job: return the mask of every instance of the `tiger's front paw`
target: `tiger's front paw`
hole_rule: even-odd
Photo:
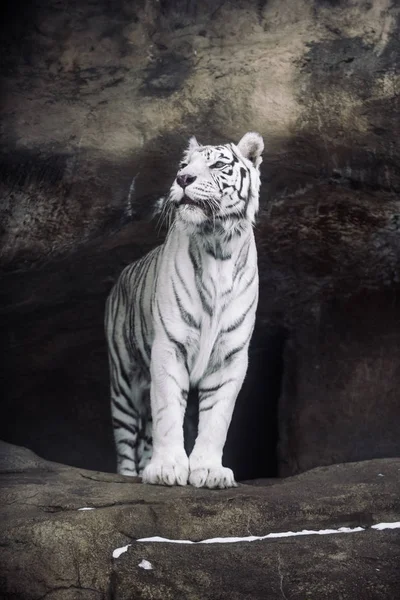
[[[190,457],[189,464],[190,471],[189,478],[189,483],[195,487],[206,487],[211,489],[218,488],[222,489],[224,488],[237,487],[233,472],[230,468],[223,467],[219,462],[204,461],[203,463],[194,457]]]
[[[142,479],[143,483],[165,485],[171,486],[174,485],[179,485],[183,486],[187,484],[189,471],[187,454],[178,456],[161,458],[153,457],[149,463],[144,469]]]

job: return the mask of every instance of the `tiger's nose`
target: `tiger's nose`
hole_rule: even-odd
[[[192,183],[196,180],[196,176],[186,175],[181,175],[177,176],[177,181],[178,185],[182,187],[183,189]]]

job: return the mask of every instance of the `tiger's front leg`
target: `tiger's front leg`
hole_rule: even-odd
[[[153,452],[151,460],[143,470],[143,483],[170,485],[186,485],[188,480],[188,458],[184,448],[183,423],[189,388],[189,376],[182,356],[177,353],[174,346],[163,341],[162,343],[154,342],[151,357],[151,383],[150,394],[153,425]]]
[[[232,470],[222,465],[222,455],[237,396],[243,383],[247,368],[248,361],[247,348],[236,355],[230,364],[228,369],[224,367],[208,376],[203,377],[199,385],[199,422],[198,435],[192,452],[189,458],[189,483],[195,487],[226,488],[237,486]]]

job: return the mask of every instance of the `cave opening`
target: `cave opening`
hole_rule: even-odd
[[[237,400],[224,451],[224,464],[232,467],[238,480],[265,478],[278,477],[279,409],[284,367],[284,351],[287,332],[285,328],[280,326],[272,327],[265,327],[257,323],[249,351],[249,365],[245,380]]]
[[[109,271],[111,262],[121,260],[109,253],[106,260],[103,255],[80,256],[32,270],[9,273],[3,278],[4,288],[1,296],[0,325],[3,331],[2,366],[2,419],[0,425],[0,438],[8,442],[27,447],[46,459],[82,468],[110,472],[115,471],[115,456],[110,414],[107,352],[103,328],[104,301],[111,283],[104,290],[104,270]],[[248,371],[236,404],[224,451],[224,464],[232,468],[238,480],[272,477],[277,476],[278,406],[282,379],[285,336],[283,328],[267,328],[258,322],[250,348]],[[193,444],[197,420],[196,392],[190,394],[185,423],[186,443]]]
[[[278,477],[278,409],[283,373],[283,351],[287,332],[282,326],[268,329],[257,326],[249,352],[249,365],[246,377],[236,403],[224,450],[223,462],[225,466],[232,468],[238,480]],[[189,395],[184,423],[185,449],[190,455],[197,434],[198,412],[198,391],[193,389]]]

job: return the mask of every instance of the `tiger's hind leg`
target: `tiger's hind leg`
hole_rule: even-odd
[[[117,470],[119,474],[131,476],[137,476],[141,470],[140,467],[143,439],[142,441],[143,417],[147,411],[145,403],[146,399],[146,389],[141,378],[133,376],[129,391],[121,388],[118,395],[112,389],[111,400],[112,417],[117,455]]]
[[[143,470],[150,461],[152,454],[153,447],[152,440],[152,420],[150,402],[150,394],[148,388],[145,393],[144,410],[141,422],[141,426],[139,434],[138,457],[138,470],[139,476],[142,476]]]

